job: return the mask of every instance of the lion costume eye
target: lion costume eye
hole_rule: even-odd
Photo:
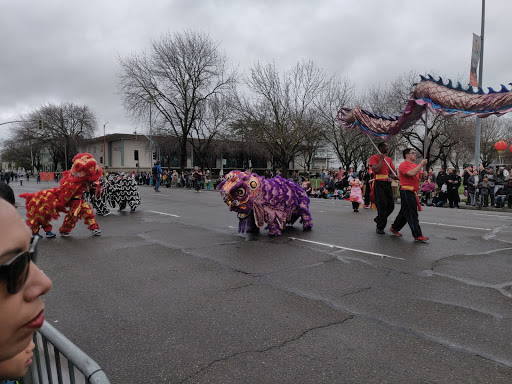
[[[244,188],[240,188],[235,191],[235,193],[240,197],[244,196],[246,192]]]
[[[254,190],[258,187],[258,183],[254,180],[252,180],[249,184],[250,188],[253,190]]]

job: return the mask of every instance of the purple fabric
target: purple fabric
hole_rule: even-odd
[[[299,216],[304,230],[312,229],[313,225],[309,208],[309,199],[305,191],[292,181],[278,176],[268,180],[261,176],[247,172],[233,171],[228,174],[218,187],[225,203],[234,211],[239,214],[239,232],[254,232],[266,224],[270,236],[279,236],[287,224],[292,224]],[[259,186],[254,189],[250,188],[250,183],[255,183]]]

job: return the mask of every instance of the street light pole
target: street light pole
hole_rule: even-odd
[[[150,147],[150,151],[149,155],[150,159],[149,166],[151,170],[152,167],[152,163],[153,159],[152,150],[153,147],[152,142],[152,112],[151,103],[149,106],[149,135]]]
[[[103,157],[103,165],[107,164],[106,163],[106,141],[105,128],[108,123],[107,121],[103,126],[104,130],[104,140]]]
[[[478,83],[479,87],[483,88],[483,63],[484,41],[484,35],[485,13],[485,0],[482,0],[482,5],[481,28],[481,44],[480,57],[479,70]],[[475,150],[475,165],[478,169],[480,162],[480,147],[481,125],[481,119],[477,117],[476,122],[476,127]]]

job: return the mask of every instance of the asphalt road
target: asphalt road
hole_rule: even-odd
[[[217,192],[165,189],[156,194],[150,187],[140,187],[142,203],[135,213],[113,211],[110,216],[98,218],[103,236],[94,238],[81,222],[68,238],[44,239],[40,242],[38,264],[53,279],[54,287],[46,298],[46,319],[101,365],[113,383],[512,383],[512,212],[427,207],[419,214],[424,235],[431,237],[427,244],[415,243],[407,226],[401,238],[375,234],[372,209],[354,213],[349,202],[313,199],[310,206],[314,222],[313,231],[304,233],[298,223],[284,231],[280,238],[269,238],[264,230],[259,235],[237,234],[237,215],[230,212]],[[16,193],[51,187],[55,184],[37,184],[31,181],[22,187],[12,183]],[[400,211],[397,204],[391,218]]]

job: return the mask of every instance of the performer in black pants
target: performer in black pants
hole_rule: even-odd
[[[378,214],[374,220],[377,224],[376,231],[379,234],[385,234],[384,230],[387,224],[387,219],[394,209],[394,201],[390,178],[399,179],[391,170],[395,171],[395,167],[390,157],[387,157],[388,147],[385,142],[380,142],[377,147],[380,153],[370,157],[369,163],[374,175],[373,201],[376,206]]]
[[[399,167],[401,207],[401,210],[389,230],[396,236],[403,236],[399,231],[407,224],[409,224],[414,240],[418,242],[426,242],[428,237],[423,236],[419,223],[418,214],[418,210],[421,210],[421,206],[417,196],[417,192],[420,188],[419,181],[422,174],[422,169],[427,163],[426,159],[422,160],[419,164],[415,164],[416,156],[415,152],[412,148],[408,148],[403,151],[403,155],[405,160]]]

